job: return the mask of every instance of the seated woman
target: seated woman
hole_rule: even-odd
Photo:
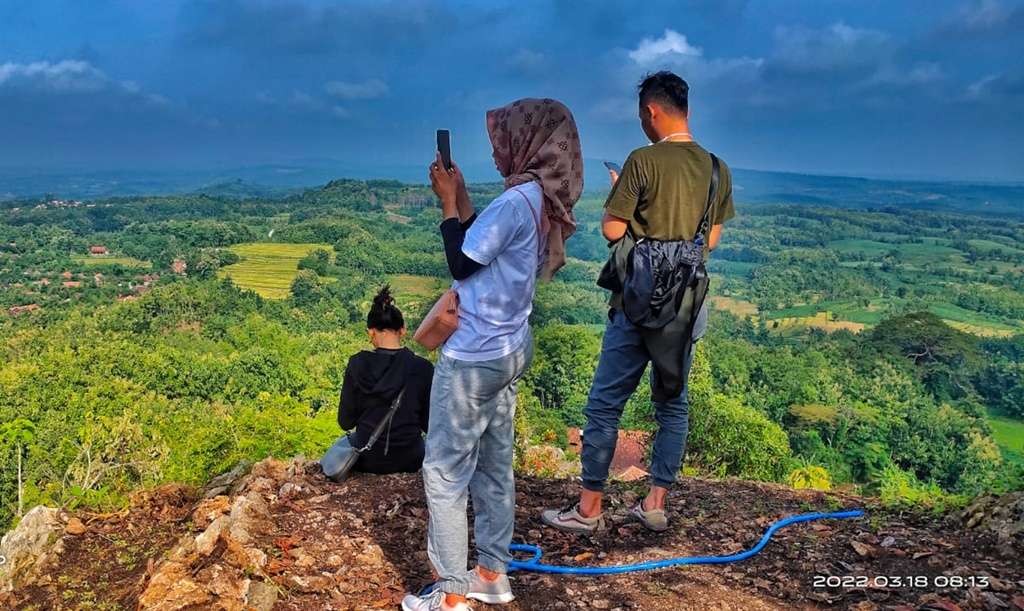
[[[358,471],[379,474],[420,471],[424,456],[423,434],[427,431],[433,365],[402,346],[402,339],[406,332],[403,315],[395,305],[388,286],[384,286],[375,297],[367,318],[368,336],[375,350],[364,350],[350,358],[345,371],[338,413],[338,423],[343,430],[352,432],[350,440],[354,448],[364,446],[400,391],[404,389],[405,393],[391,423],[370,450],[361,454],[354,467]]]

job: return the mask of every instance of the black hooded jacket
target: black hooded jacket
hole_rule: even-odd
[[[433,370],[432,364],[405,348],[395,350],[383,349],[362,351],[350,358],[345,371],[338,413],[338,423],[343,430],[356,429],[350,439],[357,448],[365,445],[377,425],[386,414],[393,400],[404,386],[405,394],[392,420],[389,444],[387,428],[372,449],[363,457],[384,456],[385,444],[389,445],[389,456],[413,447],[422,448],[422,433],[426,432],[428,425],[429,401]]]

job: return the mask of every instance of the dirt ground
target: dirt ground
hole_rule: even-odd
[[[963,529],[956,519],[885,511],[855,498],[736,480],[684,479],[670,495],[670,531],[652,534],[626,518],[627,510],[643,490],[640,484],[613,484],[610,489],[609,529],[594,536],[562,534],[540,524],[540,509],[565,505],[577,489],[573,481],[520,477],[517,482],[516,541],[542,545],[547,562],[575,565],[612,565],[679,556],[731,554],[754,545],[772,521],[796,513],[865,506],[867,518],[793,525],[779,532],[759,555],[738,564],[682,567],[608,577],[557,576],[518,572],[510,575],[517,600],[505,610],[627,609],[898,609],[1024,609],[1024,565],[1020,549],[1007,549],[988,536]],[[260,521],[248,545],[266,555],[261,569],[231,567],[230,545],[220,544],[189,571],[200,583],[208,573],[267,584],[274,594],[265,608],[278,610],[395,608],[406,591],[417,590],[431,581],[424,541],[427,514],[419,475],[357,476],[341,485],[325,481],[310,464],[274,484],[266,500],[269,517]],[[0,601],[18,609],[134,609],[154,570],[179,540],[189,540],[206,526],[193,512],[199,492],[166,486],[140,498],[132,510],[111,516],[79,515],[88,528],[84,535],[66,535],[63,559],[44,582]],[[213,602],[190,608],[244,608]]]

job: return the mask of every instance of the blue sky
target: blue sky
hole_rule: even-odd
[[[849,175],[1024,180],[1024,3],[1004,0],[873,1],[696,0],[689,2],[480,2],[263,0],[55,1],[3,0],[0,4],[0,166],[45,169],[191,169],[333,158],[354,167],[404,167],[427,163],[432,153],[434,128],[451,127],[457,160],[482,167],[490,160],[484,125],[484,110],[520,97],[545,96],[564,100],[576,114],[587,159],[620,159],[645,142],[636,119],[635,84],[646,71],[675,69],[691,83],[692,128],[699,140],[735,167]]]

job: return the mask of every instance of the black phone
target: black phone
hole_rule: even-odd
[[[451,146],[450,139],[450,132],[446,129],[440,129],[436,131],[437,143],[437,151],[440,153],[442,161],[446,170],[450,170],[452,167]]]
[[[620,165],[609,161],[602,162],[607,169],[621,175],[622,169]]]

